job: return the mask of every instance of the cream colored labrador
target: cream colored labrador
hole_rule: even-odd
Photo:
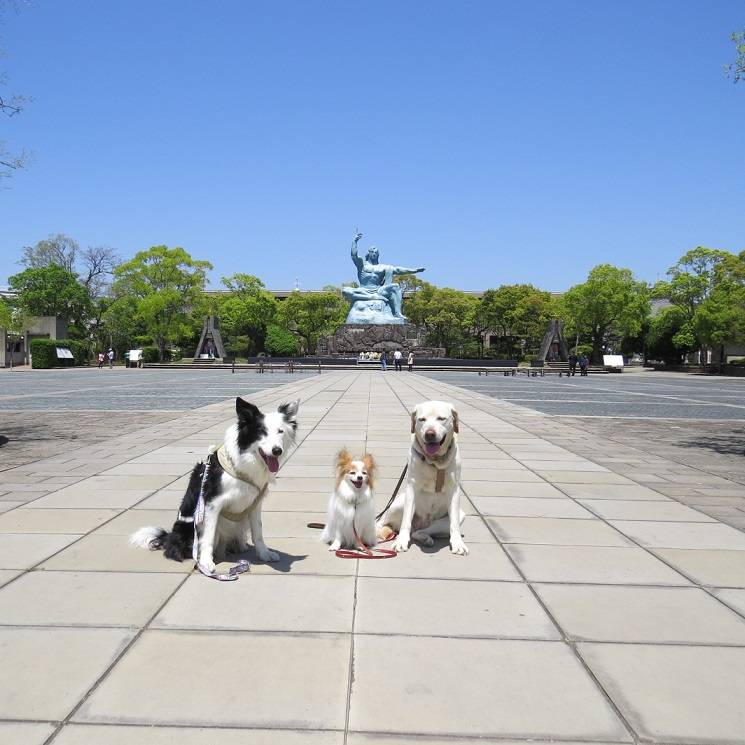
[[[450,403],[438,401],[427,401],[417,405],[411,416],[411,428],[412,438],[405,481],[395,499],[376,524],[378,537],[384,540],[398,532],[393,548],[399,552],[408,550],[411,539],[427,546],[433,545],[435,537],[449,537],[451,552],[464,556],[470,552],[462,539],[461,528],[465,515],[460,505],[460,483],[461,465],[457,439],[458,427],[458,414]]]

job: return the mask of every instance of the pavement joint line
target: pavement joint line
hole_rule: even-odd
[[[692,576],[688,576],[683,570],[674,566],[668,561],[665,558],[654,553],[650,547],[645,546],[640,542],[631,536],[626,535],[625,533],[601,516],[597,516],[597,519],[608,526],[651,556],[656,559],[662,562],[672,570],[679,574],[684,578],[700,589],[722,606],[733,612],[740,618],[745,620],[745,612],[736,610],[732,608],[728,605],[711,590],[710,587],[703,584],[694,579]],[[580,506],[583,506],[578,500],[567,493],[560,482],[556,482],[552,485],[561,491],[567,497]],[[511,423],[516,427],[525,431],[529,431],[520,425]],[[492,531],[490,526],[486,523],[489,529],[497,540],[499,540],[494,532]],[[716,523],[724,525],[719,519]],[[514,543],[509,545],[524,545],[522,544]],[[479,510],[474,503],[474,509]],[[545,545],[552,545],[550,544],[542,544]]]
[[[481,521],[505,554],[515,570],[521,578],[535,600],[554,626],[560,636],[558,643],[564,643],[572,652],[575,658],[583,669],[624,727],[634,743],[639,743],[639,738],[636,732],[626,717],[612,698],[606,688],[580,654],[575,641],[568,636],[564,629],[515,560],[504,548],[504,544],[476,505],[471,502]],[[458,419],[485,440],[491,442],[486,436],[477,430],[464,419]],[[461,483],[461,491],[470,500],[469,496]],[[404,384],[412,388],[410,384],[406,382]]]

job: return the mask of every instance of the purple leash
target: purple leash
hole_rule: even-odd
[[[205,515],[204,489],[209,473],[213,452],[210,452],[205,464],[198,500],[194,515],[194,526],[193,557],[196,569],[205,576],[220,581],[234,581],[238,579],[240,574],[250,571],[250,565],[247,560],[243,559],[229,569],[227,574],[211,571],[205,568],[201,563],[199,559],[199,541],[201,536]]]

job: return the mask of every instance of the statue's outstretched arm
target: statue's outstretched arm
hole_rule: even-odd
[[[359,269],[363,266],[363,260],[359,256],[357,250],[357,245],[359,241],[362,237],[361,233],[357,232],[353,240],[351,247],[351,257],[354,263]]]
[[[406,274],[414,274],[423,272],[425,269],[424,267],[416,268],[396,267],[392,267],[394,276],[398,276]]]

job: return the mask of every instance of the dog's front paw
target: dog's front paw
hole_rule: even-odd
[[[215,562],[211,560],[205,561],[200,561],[200,567],[209,573],[214,573],[216,568]]]
[[[278,553],[266,548],[257,551],[260,560],[264,562],[275,562],[279,561],[280,557]]]
[[[461,537],[455,540],[451,540],[451,552],[455,554],[464,556],[469,554],[469,549],[463,541]]]
[[[404,552],[408,550],[410,542],[410,536],[406,535],[399,534],[399,535],[393,545],[393,550],[397,552]]]
[[[337,540],[335,540],[329,545],[328,549],[331,553],[332,552],[339,550],[341,546],[341,542]]]

